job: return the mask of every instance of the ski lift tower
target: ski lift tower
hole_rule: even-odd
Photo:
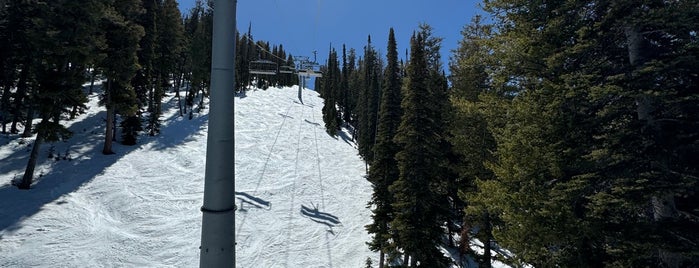
[[[300,102],[303,103],[302,98],[302,90],[306,85],[306,79],[312,77],[322,77],[322,72],[318,71],[319,65],[316,61],[314,56],[314,62],[309,60],[311,59],[307,56],[295,56],[293,61],[297,62],[297,72],[299,79],[299,86],[298,97]],[[314,51],[315,56],[317,52]]]
[[[235,239],[234,228],[235,224],[234,143],[234,100],[235,78],[236,8],[237,0],[215,0],[213,20],[212,60],[209,123],[209,129],[207,139],[207,145],[203,204],[201,208],[203,214],[200,253],[200,267],[235,267]]]

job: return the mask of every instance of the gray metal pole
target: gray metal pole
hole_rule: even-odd
[[[201,210],[203,214],[202,221],[202,231],[200,251],[200,267],[235,267],[235,237],[234,230],[235,226],[234,151],[234,83],[235,66],[236,0],[214,0],[214,6],[212,52],[212,62],[210,96],[210,105],[207,144],[204,198]]]

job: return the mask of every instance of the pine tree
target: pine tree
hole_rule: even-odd
[[[174,76],[178,55],[183,48],[181,41],[184,35],[184,30],[180,21],[181,17],[176,0],[164,0],[158,10],[158,24],[156,54],[157,59],[155,69],[157,73],[157,77],[154,91],[151,95],[151,102],[153,106],[149,107],[150,113],[148,123],[146,128],[152,137],[160,132],[160,117],[162,113],[162,98],[166,91],[171,86],[170,82]]]
[[[3,134],[7,132],[6,125],[12,122],[10,132],[18,133],[17,125],[23,121],[26,123],[22,137],[30,137],[32,133],[32,122],[34,114],[34,104],[27,101],[31,96],[35,83],[35,76],[36,70],[34,62],[39,55],[39,43],[34,41],[41,33],[44,22],[41,12],[44,12],[46,5],[39,5],[38,1],[12,1],[3,6],[1,27],[3,37],[1,43],[3,48],[1,76],[3,89],[0,101],[0,114]],[[15,92],[11,91],[16,88]]]
[[[144,34],[144,28],[134,21],[143,11],[140,0],[130,0],[128,1],[116,1],[110,2],[102,22],[107,47],[104,52],[106,57],[102,63],[108,81],[102,103],[107,107],[107,116],[105,140],[103,154],[113,154],[112,145],[115,129],[117,112],[125,117],[134,116],[138,109],[136,93],[131,85],[131,81],[139,68],[137,53],[140,40]]]
[[[346,81],[347,85],[347,97],[346,110],[343,116],[343,121],[352,127],[352,129],[356,131],[357,125],[356,121],[358,117],[356,111],[359,89],[357,85],[359,82],[357,78],[356,65],[356,53],[354,49],[350,48],[347,54],[347,60],[346,64],[343,64],[343,69],[347,69],[343,71],[343,76]],[[352,138],[355,139],[355,133],[353,132]]]
[[[421,266],[432,267],[447,267],[447,261],[438,248],[441,243],[441,225],[437,219],[439,215],[438,206],[443,205],[434,187],[438,182],[434,180],[439,177],[439,169],[441,162],[440,142],[437,130],[440,123],[431,117],[438,113],[437,109],[434,105],[436,94],[428,84],[430,76],[427,58],[425,52],[425,45],[422,34],[418,34],[411,39],[411,59],[408,68],[408,79],[404,87],[401,105],[403,112],[397,134],[394,139],[401,149],[396,155],[400,176],[389,188],[395,200],[392,205],[394,216],[391,225],[396,234],[396,245],[405,252],[406,260],[410,257],[410,265],[414,266],[419,262]]]
[[[201,92],[199,105],[199,109],[203,108],[203,100],[206,95],[210,77],[211,60],[209,55],[211,55],[212,11],[210,8],[205,8],[201,0],[197,0],[195,8],[192,9],[190,17],[190,24],[188,27],[187,32],[191,34],[189,51],[191,62],[191,67],[190,88],[187,94],[186,103],[190,110],[190,119],[192,116],[195,96]]]
[[[478,181],[490,180],[494,178],[493,173],[485,167],[485,163],[493,160],[492,153],[495,149],[495,142],[488,127],[488,121],[484,114],[484,110],[488,108],[480,96],[487,93],[489,88],[487,69],[490,67],[488,63],[489,39],[492,35],[491,26],[482,24],[480,16],[475,16],[471,23],[462,30],[463,39],[459,43],[459,47],[453,51],[453,55],[450,61],[451,80],[450,99],[452,115],[452,120],[449,128],[451,145],[457,157],[453,164],[453,168],[459,176],[455,183],[464,205],[470,205],[465,210],[465,217],[462,229],[462,234],[468,234],[474,230],[478,230],[475,236],[484,244],[484,253],[480,261],[482,267],[490,267],[491,262],[490,247],[492,239],[492,220],[494,216],[489,212],[486,204],[476,202],[477,198],[470,198],[478,193],[476,186]],[[470,245],[469,236],[462,235],[460,249],[470,251]]]
[[[696,137],[696,131],[683,127],[696,125],[694,91],[697,81],[690,74],[696,72],[691,55],[696,52],[695,28],[685,25],[696,25],[696,10],[687,2],[588,1],[582,2],[556,1],[541,5],[516,1],[490,1],[486,7],[495,14],[500,14],[497,44],[507,44],[493,49],[500,66],[494,71],[492,91],[514,92],[514,98],[504,111],[507,115],[493,132],[497,145],[497,162],[488,165],[498,179],[478,184],[482,201],[505,222],[493,234],[498,242],[512,251],[519,260],[538,266],[690,266],[697,263],[695,230],[696,204],[696,170],[685,155],[697,152],[691,137]]]
[[[419,32],[424,41],[424,48],[428,71],[428,75],[427,86],[433,97],[430,101],[430,105],[433,109],[428,116],[436,122],[434,130],[435,136],[438,141],[440,154],[435,156],[435,163],[439,163],[435,172],[433,189],[439,196],[441,205],[436,207],[440,210],[437,211],[439,220],[446,223],[449,245],[453,246],[452,237],[452,232],[457,231],[453,227],[456,216],[460,214],[459,200],[456,182],[458,176],[451,167],[457,159],[452,151],[450,142],[448,141],[449,133],[446,126],[450,125],[449,101],[447,96],[448,82],[442,64],[440,51],[443,38],[433,35],[433,28],[427,24],[419,24]]]
[[[18,16],[13,20],[10,14],[18,15],[19,12],[10,13],[9,10],[12,5],[6,6],[4,2],[0,6],[0,51],[4,51],[0,56],[0,123],[2,126],[2,133],[7,133],[6,125],[10,122],[11,114],[10,101],[11,91],[14,86],[14,77],[16,74],[16,69],[13,63],[13,56],[10,52],[13,45],[12,37],[16,36],[9,32],[13,30],[17,31],[20,28],[12,24],[17,24],[16,18],[27,18],[24,16]]]
[[[21,189],[29,189],[32,183],[34,171],[40,146],[44,142],[51,142],[68,139],[72,134],[60,121],[63,114],[69,113],[71,108],[84,106],[86,99],[82,90],[82,85],[86,80],[84,73],[87,67],[95,58],[97,46],[100,42],[96,37],[98,20],[102,9],[101,1],[88,1],[62,0],[49,2],[35,3],[33,17],[29,17],[33,24],[25,34],[33,44],[34,51],[27,51],[29,55],[37,56],[30,62],[32,73],[27,75],[33,76],[36,83],[31,91],[32,101],[37,108],[37,112],[41,120],[35,129],[36,137],[22,181],[17,185]]]
[[[367,45],[365,48],[365,55],[359,71],[361,76],[359,93],[357,101],[356,111],[358,119],[357,125],[358,131],[358,141],[359,153],[368,164],[373,160],[373,155],[372,148],[375,142],[377,117],[378,113],[379,94],[380,92],[379,83],[381,68],[377,53],[371,44],[371,37],[368,37]]]
[[[395,157],[400,148],[393,140],[401,120],[401,78],[398,66],[397,46],[393,27],[389,32],[387,51],[387,66],[385,70],[383,88],[379,115],[378,130],[376,140],[376,144],[373,148],[374,154],[374,160],[369,171],[367,179],[372,183],[373,193],[368,205],[372,207],[372,223],[366,226],[367,231],[374,236],[369,243],[369,249],[380,252],[379,268],[384,267],[384,256],[386,252],[395,250],[390,243],[392,234],[390,228],[390,224],[393,214],[392,208],[393,198],[388,188],[399,177],[399,172]]]
[[[333,49],[331,49],[329,54],[327,68],[324,73],[327,74],[321,79],[315,80],[318,82],[322,81],[322,85],[320,85],[320,91],[324,93],[321,95],[324,99],[324,105],[322,110],[324,123],[328,134],[334,137],[337,135],[337,131],[340,130],[340,116],[337,110],[337,97],[339,92],[340,82],[340,76],[339,63],[337,57],[337,52]]]
[[[159,0],[142,0],[144,12],[134,20],[144,29],[144,35],[141,39],[137,54],[140,67],[132,79],[131,84],[136,94],[138,101],[138,108],[139,112],[128,117],[121,123],[122,129],[122,143],[129,145],[135,145],[137,141],[137,137],[138,131],[142,130],[140,114],[140,110],[146,106],[151,115],[155,106],[154,99],[155,81],[154,77],[156,76],[155,63],[157,57],[156,52],[159,25],[158,20],[160,9]]]

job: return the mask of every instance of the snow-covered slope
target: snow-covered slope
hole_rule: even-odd
[[[198,267],[201,215],[199,211],[202,198],[207,126],[206,110],[192,120],[178,117],[175,109],[166,110],[162,135],[155,137],[140,136],[139,145],[130,147],[115,144],[116,155],[101,155],[105,113],[92,95],[89,112],[69,123],[75,134],[71,141],[55,143],[55,154],[69,154],[68,160],[48,159],[49,143],[43,146],[36,174],[41,176],[30,191],[20,191],[9,185],[10,180],[21,175],[27,160],[29,139],[22,145],[16,136],[0,136],[0,263],[0,267]],[[370,211],[365,207],[372,190],[364,177],[364,166],[346,135],[333,138],[324,133],[321,114],[322,100],[311,90],[303,90],[303,104],[296,99],[298,87],[252,91],[235,99],[235,167],[237,207],[236,220],[236,267],[361,267],[368,256],[373,256],[364,243],[370,239],[363,226],[370,221]],[[164,107],[175,107],[176,100],[170,95]]]

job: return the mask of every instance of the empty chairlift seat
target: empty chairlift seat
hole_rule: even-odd
[[[250,74],[272,75],[276,75],[278,70],[277,68],[277,64],[274,62],[267,60],[258,60],[254,61],[251,61],[249,66],[249,70]]]
[[[293,66],[280,66],[279,69],[279,73],[282,74],[291,74],[295,73],[295,67]]]
[[[301,69],[298,71],[298,75],[300,76],[309,77],[322,77],[322,73],[319,71],[315,71],[312,69]]]

